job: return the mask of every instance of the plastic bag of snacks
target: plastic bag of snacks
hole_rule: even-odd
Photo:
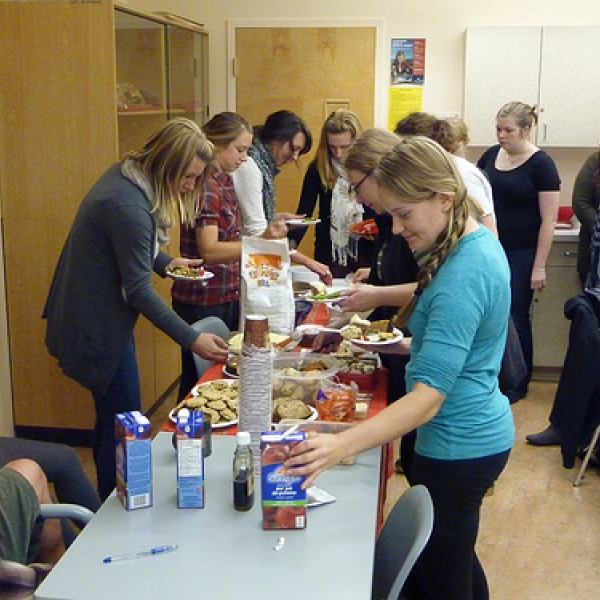
[[[358,386],[353,382],[349,385],[331,382],[324,386],[318,393],[315,407],[319,415],[319,419],[323,421],[346,422],[350,422],[354,421],[358,390]]]
[[[241,285],[241,323],[244,323],[245,315],[258,314],[265,315],[268,319],[269,331],[288,335],[293,331],[295,318],[295,307],[290,270],[290,262],[289,251],[286,239],[277,240],[248,237],[244,236],[242,240]]]

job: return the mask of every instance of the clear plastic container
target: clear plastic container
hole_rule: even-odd
[[[285,355],[276,356],[273,365],[273,401],[277,398],[288,397],[301,400],[311,406],[315,406],[317,393],[324,385],[330,383],[338,370],[337,358],[315,353],[289,353]]]

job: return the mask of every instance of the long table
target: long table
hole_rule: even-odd
[[[215,600],[260,599],[279,596],[288,600],[315,598],[338,598],[363,600],[370,597],[380,478],[381,450],[377,448],[360,454],[355,465],[333,467],[318,478],[317,485],[338,498],[334,503],[309,509],[306,530],[263,531],[261,523],[260,491],[257,490],[255,507],[247,513],[235,512],[232,502],[232,462],[235,440],[232,436],[213,436],[213,453],[206,461],[206,507],[202,509],[178,509],[176,505],[176,458],[169,433],[161,432],[152,443],[154,503],[150,508],[126,511],[113,493],[38,589],[34,597],[43,600],[99,600],[140,597],[146,600],[174,598],[181,594],[187,597]],[[175,552],[107,564],[102,562],[105,556],[136,552],[167,544],[179,545]],[[277,551],[274,547],[279,537],[284,537],[284,547]]]

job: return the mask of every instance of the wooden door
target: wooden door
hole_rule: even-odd
[[[373,126],[375,86],[376,27],[237,27],[235,33],[236,111],[254,125],[262,123],[269,114],[280,109],[292,110],[305,119],[314,137],[313,150],[309,155],[301,158],[296,168],[293,164],[285,167],[276,179],[278,211],[295,212],[299,198],[303,176],[318,143],[322,125],[326,116],[341,105],[357,113],[364,128]],[[302,251],[312,256],[314,245],[313,232],[309,230],[300,247]]]

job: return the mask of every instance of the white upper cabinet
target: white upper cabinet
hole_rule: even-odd
[[[487,27],[467,28],[466,36],[464,118],[470,130],[471,144],[475,146],[488,146],[495,143],[495,115],[502,105],[510,101],[520,101],[537,106],[539,115],[539,125],[530,138],[541,147],[596,147],[600,138],[600,63],[597,59],[595,50],[600,42],[600,27]]]
[[[542,34],[540,93],[539,97],[540,115],[537,143],[541,146],[568,147],[597,147],[600,136],[600,62],[598,58],[598,48],[600,44],[600,27],[594,26],[582,27],[544,27]]]

